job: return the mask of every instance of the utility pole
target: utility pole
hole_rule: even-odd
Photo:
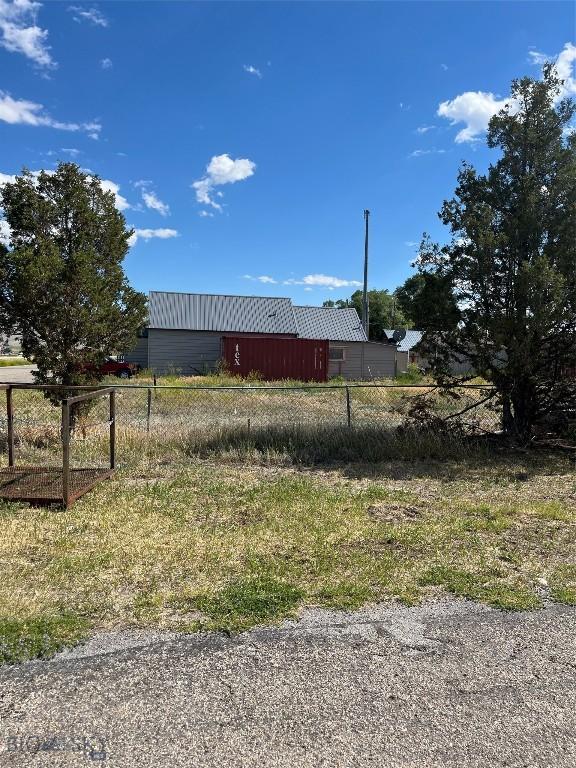
[[[364,262],[364,277],[363,290],[362,313],[362,323],[367,339],[369,334],[369,317],[368,294],[368,253],[369,231],[369,222],[370,210],[364,210],[365,228]]]

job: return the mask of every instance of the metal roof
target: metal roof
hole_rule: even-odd
[[[177,293],[152,291],[149,295],[149,327],[159,329],[172,329],[206,331],[218,331],[234,333],[297,334],[297,328],[290,298],[283,298]]]
[[[366,337],[357,312],[355,308],[342,308],[307,306],[293,306],[299,337],[313,339],[326,339],[334,341],[366,341]]]
[[[410,350],[420,342],[423,336],[423,331],[409,330],[406,331],[406,335],[402,341],[397,345],[397,350],[401,352],[405,352]],[[384,332],[391,341],[394,331],[394,329],[384,329]]]
[[[238,333],[291,334],[310,339],[327,339],[335,341],[365,341],[366,337],[356,310],[352,308],[338,308],[303,306],[293,306],[289,298],[195,294],[151,291],[149,297],[149,327],[157,329],[170,329]]]

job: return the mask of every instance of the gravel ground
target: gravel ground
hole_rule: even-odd
[[[98,634],[87,643],[52,660],[4,668],[0,672],[0,766],[78,766],[98,764],[122,767],[259,768],[373,766],[395,768],[490,766],[560,768],[576,765],[576,609],[553,604],[533,613],[505,613],[463,601],[449,600],[408,609],[384,604],[347,614],[308,609],[298,622],[287,622],[279,628],[261,628],[232,639],[218,635],[181,636],[141,631]]]

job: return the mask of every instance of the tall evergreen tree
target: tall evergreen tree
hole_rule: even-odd
[[[121,264],[129,248],[130,232],[123,216],[116,208],[113,193],[103,190],[98,178],[84,173],[73,163],[61,163],[54,173],[31,174],[27,171],[0,189],[0,203],[10,230],[9,248],[0,248],[0,319],[5,329],[22,335],[22,352],[37,365],[36,380],[41,383],[72,385],[93,382],[97,377],[94,372],[108,354],[130,349],[135,344],[138,330],[146,320],[146,297],[130,288]]]
[[[424,240],[419,259],[422,271],[433,276],[445,290],[446,303],[456,304],[457,312],[448,316],[446,327],[425,334],[423,352],[427,352],[440,381],[449,381],[451,362],[466,355],[477,372],[495,384],[501,400],[504,431],[519,441],[529,440],[538,425],[561,426],[576,411],[576,382],[567,374],[576,362],[576,136],[570,126],[576,107],[570,99],[560,99],[561,85],[551,64],[545,66],[543,80],[524,78],[513,83],[510,101],[489,123],[488,147],[501,149],[501,156],[483,176],[467,163],[461,167],[454,199],[445,202],[439,216],[452,232],[451,242],[443,247]],[[431,313],[443,311],[438,305]]]

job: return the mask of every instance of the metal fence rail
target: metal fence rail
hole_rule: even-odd
[[[180,440],[191,434],[208,434],[217,430],[285,428],[289,427],[350,429],[371,427],[394,429],[413,422],[416,409],[421,414],[424,405],[435,424],[451,422],[470,431],[491,432],[500,428],[500,416],[491,399],[492,387],[479,385],[463,385],[444,392],[429,384],[407,385],[369,383],[285,386],[202,386],[125,384],[114,386],[116,411],[114,418],[108,412],[106,403],[101,397],[75,420],[74,428],[68,432],[73,443],[71,466],[86,466],[86,461],[105,460],[107,451],[111,420],[115,419],[119,443],[126,445],[145,441],[159,445]],[[97,387],[69,387],[63,392],[61,387],[15,383],[5,388],[5,408],[0,407],[0,432],[7,447],[3,457],[4,464],[16,452],[19,461],[37,464],[48,463],[63,451],[60,411],[53,403],[62,394],[77,401]]]
[[[0,433],[5,449],[0,469],[0,498],[5,500],[24,501],[39,504],[62,504],[67,507],[101,480],[111,476],[115,466],[115,389],[111,387],[73,393],[66,389],[62,398],[45,397],[56,390],[8,385],[0,385],[5,392],[5,416],[0,423]]]

